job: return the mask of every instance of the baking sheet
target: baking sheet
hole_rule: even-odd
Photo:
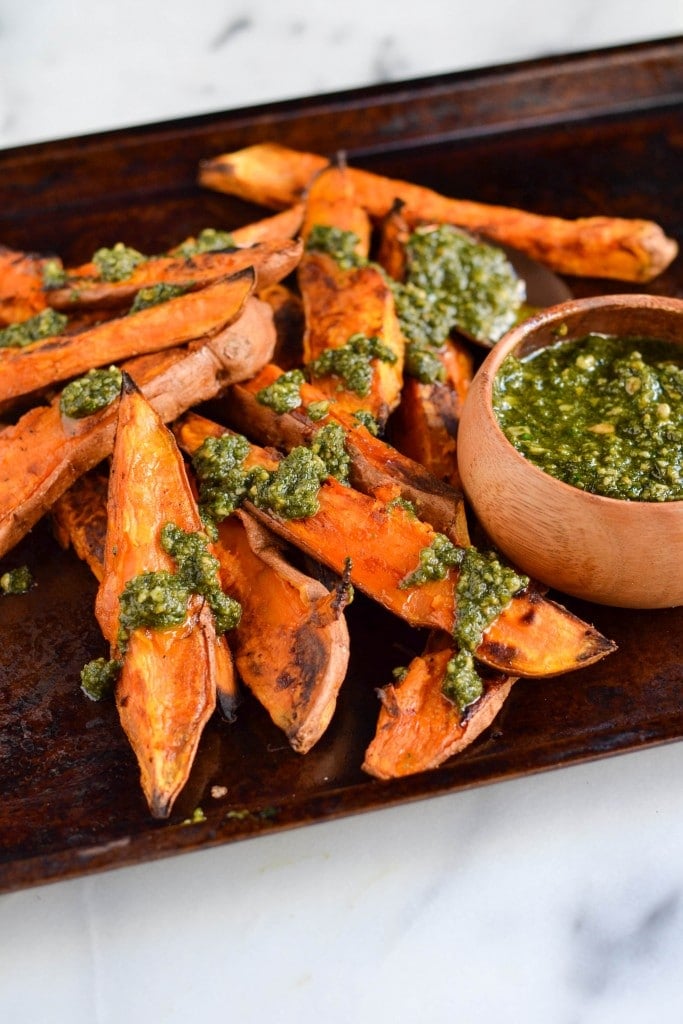
[[[1,563],[3,569],[28,561],[40,585],[24,597],[0,600],[0,890],[7,890],[230,841],[678,739],[683,735],[683,609],[649,612],[617,610],[559,599],[618,643],[619,652],[585,671],[550,680],[519,682],[492,727],[463,754],[433,772],[385,783],[368,778],[359,769],[379,712],[375,688],[390,680],[392,668],[421,647],[421,636],[360,596],[348,612],[353,641],[351,665],[330,730],[309,755],[296,755],[254,700],[247,695],[234,726],[214,718],[204,735],[191,779],[168,822],[152,822],[141,794],[134,760],[111,705],[84,700],[77,684],[81,665],[106,650],[92,613],[95,582],[73,555],[59,551],[44,523]],[[199,159],[267,138],[328,154],[344,147],[350,163],[419,182],[449,194],[573,217],[604,213],[656,219],[671,236],[683,239],[680,155],[683,102],[683,43],[668,41],[377,88],[0,152],[0,242],[18,247],[61,253],[70,263],[85,259],[97,246],[123,239],[145,251],[160,251],[206,226],[234,227],[264,213],[244,203],[199,189],[195,180]],[[683,277],[680,258],[648,288],[577,279],[567,283],[575,295],[638,290],[681,296]],[[187,824],[199,806],[205,821]],[[211,797],[213,786],[226,787],[226,795]]]

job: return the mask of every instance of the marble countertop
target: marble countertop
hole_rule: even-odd
[[[117,1024],[122,1021],[174,1024],[220,1015],[244,1024],[273,1022],[486,1024],[504,1019],[532,1024],[598,1024],[682,1021],[683,890],[683,743],[588,764],[0,897],[0,1017],[9,1024]],[[4,5],[0,13],[0,147],[345,88],[682,33],[683,9],[680,0],[541,3],[537,0],[460,5],[428,0],[407,8],[349,0],[341,7],[314,0],[225,4],[207,0],[192,11],[176,0],[64,3],[36,0]]]

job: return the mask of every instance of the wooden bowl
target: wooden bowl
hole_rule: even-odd
[[[492,382],[507,354],[523,356],[558,340],[558,330],[565,341],[595,333],[668,340],[683,350],[683,300],[645,295],[617,295],[574,300],[544,310],[508,333],[493,349],[477,373],[464,406],[458,434],[458,463],[464,490],[477,517],[493,543],[518,569],[553,588],[596,603],[633,608],[659,608],[683,605],[683,501],[639,502],[596,496],[555,479],[528,461],[505,437],[492,410]]]

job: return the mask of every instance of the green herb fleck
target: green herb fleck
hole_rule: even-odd
[[[365,427],[372,436],[378,437],[380,432],[380,425],[376,418],[367,410],[361,410],[354,411],[353,417],[359,424]]]
[[[299,407],[302,402],[300,389],[305,380],[304,373],[298,369],[293,369],[283,373],[271,384],[259,390],[255,396],[259,403],[267,406],[279,414],[283,414]]]
[[[268,509],[283,518],[290,519],[306,518],[315,515],[319,510],[318,494],[321,484],[329,474],[325,462],[309,448],[298,446],[282,459],[275,471],[266,473],[262,481],[256,484],[250,497],[257,506]]]
[[[111,248],[103,247],[97,250],[92,257],[92,261],[96,266],[102,280],[110,282],[118,282],[128,279],[139,265],[146,261],[147,257],[135,249],[118,242]]]
[[[188,284],[170,284],[162,282],[144,287],[137,292],[129,311],[129,314],[134,314],[143,310],[163,303],[186,293],[192,285]]]
[[[83,668],[80,675],[81,683],[81,689],[88,698],[94,701],[99,701],[104,699],[112,693],[114,686],[122,667],[122,662],[115,660],[107,660],[101,657],[87,663]]]
[[[207,437],[192,457],[192,464],[200,485],[200,510],[205,521],[219,522],[230,515],[240,506],[250,486],[250,473],[245,469],[243,464],[250,450],[249,442],[242,435],[232,434],[225,434],[219,437]]]
[[[227,231],[211,228],[204,228],[195,239],[190,239],[183,243],[174,250],[174,254],[186,258],[190,258],[195,255],[208,252],[227,250],[236,248],[234,237]]]
[[[375,336],[369,337],[361,333],[356,333],[350,337],[346,343],[340,347],[327,349],[316,359],[307,365],[308,371],[313,378],[331,376],[339,377],[343,383],[338,390],[345,388],[361,397],[367,397],[370,391],[373,373],[371,361],[375,359],[391,364],[396,362],[397,356]]]
[[[34,579],[28,566],[24,565],[7,571],[0,575],[0,593],[7,595],[19,595],[27,593],[34,584]]]
[[[84,376],[67,384],[63,390],[60,399],[60,409],[63,415],[73,419],[81,419],[97,412],[111,404],[119,395],[121,390],[122,376],[121,372],[116,366],[112,366],[107,369],[92,369]]]
[[[68,277],[61,260],[57,258],[46,259],[42,268],[42,282],[44,290],[54,290],[62,288],[67,284]]]
[[[306,408],[306,414],[312,421],[317,422],[324,418],[328,415],[330,407],[332,403],[328,400],[320,400],[309,404]]]
[[[403,589],[419,586],[431,581],[437,581],[445,579],[451,567],[461,565],[465,554],[465,549],[455,547],[445,535],[437,533],[429,546],[422,549],[419,555],[419,567],[401,580],[399,587]]]
[[[340,424],[332,422],[320,428],[315,434],[310,446],[313,453],[321,458],[329,475],[334,477],[340,482],[347,485],[349,481],[350,458],[346,448],[344,431]]]
[[[442,684],[442,691],[445,697],[458,707],[461,712],[479,699],[484,694],[484,684],[477,670],[472,654],[468,651],[460,650],[448,661]]]
[[[0,348],[21,348],[36,341],[62,334],[66,328],[68,321],[67,316],[48,307],[32,317],[20,322],[9,324],[0,331]]]
[[[309,233],[306,243],[306,251],[320,251],[328,254],[337,261],[342,269],[350,269],[366,265],[368,260],[358,254],[357,250],[360,240],[356,234],[333,226],[321,225],[314,225]]]

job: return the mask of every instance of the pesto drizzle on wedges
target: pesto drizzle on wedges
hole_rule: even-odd
[[[195,255],[203,253],[227,250],[236,248],[233,235],[226,231],[213,228],[204,228],[195,239],[189,239],[173,250],[174,254],[186,258],[190,258]]]
[[[122,380],[122,373],[116,366],[112,366],[107,369],[93,369],[83,376],[71,382],[65,386],[60,397],[60,409],[63,415],[73,419],[81,419],[93,414],[108,406],[120,395]]]
[[[59,313],[51,308],[46,308],[35,315],[21,322],[12,323],[0,330],[0,348],[22,348],[34,342],[45,338],[59,335],[63,333],[68,323],[68,319],[66,315]]]
[[[118,282],[128,279],[139,265],[147,260],[147,257],[135,249],[127,246],[123,242],[118,242],[112,248],[103,247],[97,250],[92,257],[92,261],[96,266],[102,280],[110,282]]]
[[[381,342],[380,338],[376,336],[369,337],[359,332],[351,336],[345,344],[336,348],[325,349],[320,356],[308,364],[307,369],[312,378],[332,376],[340,378],[341,383],[339,390],[347,389],[361,397],[367,397],[370,391],[373,373],[372,360],[394,364],[397,360],[396,354]]]
[[[442,686],[443,694],[462,711],[484,694],[483,682],[476,669],[474,653],[481,642],[485,631],[516,595],[528,585],[529,579],[501,562],[493,551],[481,552],[474,547],[458,548],[443,535],[436,534],[432,544],[420,552],[418,568],[400,583],[402,588],[422,585],[430,581],[444,579],[453,565],[459,569],[455,592],[456,618],[453,634],[458,650],[448,663]]]
[[[299,407],[302,403],[301,393],[300,389],[305,380],[304,372],[296,368],[283,373],[271,384],[259,390],[256,395],[256,400],[279,414],[283,414]]]
[[[128,314],[133,314],[143,310],[163,303],[184,294],[191,288],[191,284],[171,284],[162,282],[141,288],[136,294]]]

